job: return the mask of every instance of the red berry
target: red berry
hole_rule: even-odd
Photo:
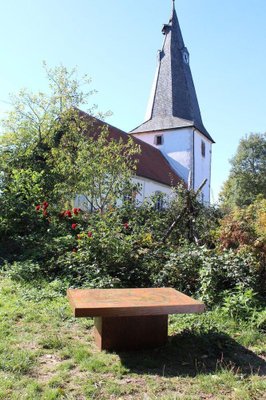
[[[43,209],[46,210],[48,208],[49,204],[49,203],[45,201],[44,203],[43,201]]]

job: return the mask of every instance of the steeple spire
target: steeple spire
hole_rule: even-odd
[[[132,131],[132,133],[137,133],[186,127],[193,126],[209,139],[213,142],[213,140],[203,125],[202,120],[192,76],[189,64],[189,53],[184,43],[175,8],[175,0],[172,0],[172,14],[168,24],[163,25],[162,33],[165,37],[162,50],[159,53],[159,63],[151,96],[147,111],[146,120],[144,123]]]

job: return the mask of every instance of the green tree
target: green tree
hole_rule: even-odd
[[[1,210],[0,227],[0,257],[4,249],[8,250],[7,243],[16,243],[15,248],[19,248],[21,243],[32,234],[37,234],[38,226],[34,221],[34,206],[45,201],[57,207],[68,202],[70,205],[77,194],[84,194],[94,207],[103,210],[124,194],[130,190],[131,177],[135,170],[137,160],[136,156],[139,151],[138,146],[134,145],[131,139],[116,141],[110,139],[108,130],[105,125],[95,118],[96,106],[91,107],[85,114],[78,109],[86,107],[90,97],[96,91],[83,89],[88,87],[90,80],[85,76],[79,80],[76,69],[69,71],[64,67],[49,68],[44,64],[49,87],[48,93],[40,92],[36,94],[23,90],[11,98],[13,108],[3,123],[2,134],[0,138],[0,206]],[[97,114],[102,119],[106,116]]]
[[[229,177],[225,183],[221,192],[220,198],[223,205],[230,208],[234,206],[245,206],[251,204],[259,194],[266,198],[266,133],[263,134],[251,134],[240,140],[239,146],[235,155],[230,162],[231,164],[231,169]]]
[[[56,183],[55,189],[60,198],[72,199],[78,194],[83,195],[85,205],[90,211],[100,210],[102,213],[108,207],[116,205],[118,200],[123,198],[124,195],[132,193],[134,189],[132,178],[136,168],[137,160],[136,156],[139,152],[139,147],[133,142],[132,138],[126,136],[116,140],[111,137],[107,126],[98,123],[95,125],[93,119],[84,113],[74,111],[71,115],[71,121],[68,121],[65,131],[57,146],[53,147],[51,154],[52,155],[51,162],[54,167],[53,171],[62,178]]]

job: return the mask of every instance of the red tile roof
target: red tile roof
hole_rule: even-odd
[[[127,141],[130,137],[136,144],[140,146],[141,153],[135,156],[138,160],[136,174],[137,176],[146,178],[163,184],[169,186],[174,186],[180,183],[185,183],[177,174],[172,168],[166,159],[160,151],[154,147],[130,135],[130,136],[125,132],[84,112],[80,110],[80,116],[89,120],[90,124],[98,129],[104,126],[107,126],[110,135],[110,139]],[[94,130],[93,135],[98,134]],[[89,136],[93,133],[88,132]]]

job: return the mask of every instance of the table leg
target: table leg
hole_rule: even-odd
[[[117,351],[129,350],[146,349],[158,347],[163,345],[167,342],[168,328],[168,315],[142,316],[120,317],[98,317],[94,318],[95,328],[94,326],[95,339],[97,346],[102,350],[119,350]]]

